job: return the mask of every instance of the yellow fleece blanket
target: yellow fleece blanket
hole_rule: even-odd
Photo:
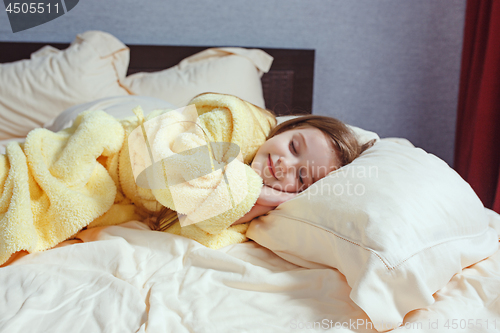
[[[130,160],[128,145],[128,135],[141,124],[137,118],[128,118],[120,121],[101,111],[87,111],[78,116],[72,127],[56,133],[40,128],[29,133],[24,144],[12,142],[7,146],[6,155],[0,155],[0,265],[14,253],[21,250],[32,252],[48,249],[69,238],[86,226],[90,227],[116,224],[136,219],[144,219],[160,210],[164,205],[173,209],[175,204],[169,189],[150,189],[137,186]],[[232,142],[241,148],[243,162],[236,160],[232,162],[244,164],[246,178],[245,199],[223,213],[200,222],[182,228],[177,220],[166,231],[193,239],[211,248],[219,248],[226,245],[245,241],[246,225],[229,226],[250,210],[258,197],[262,183],[260,177],[245,163],[249,163],[275,123],[275,119],[251,104],[229,95],[213,94],[203,94],[189,103],[196,105],[199,117],[196,121],[211,142]],[[214,198],[213,193],[220,188],[222,177],[212,174],[208,188],[205,181],[197,184],[207,187],[205,199]],[[146,121],[169,112],[157,111],[147,116]],[[204,203],[198,187],[195,200],[199,203]],[[201,142],[194,132],[192,136],[193,142]],[[234,194],[239,188],[230,188]]]

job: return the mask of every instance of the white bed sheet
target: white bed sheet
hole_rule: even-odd
[[[166,233],[152,231],[141,222],[129,222],[122,225],[84,230],[77,235],[77,240],[66,241],[53,249],[35,254],[17,253],[0,271],[0,284],[3,296],[0,300],[0,332],[260,332],[318,332],[322,331],[355,332],[375,332],[364,312],[349,299],[350,289],[343,275],[332,269],[306,269],[293,265],[253,242],[233,245],[217,250],[207,248],[189,239]],[[421,332],[489,332],[500,331],[500,251],[491,257],[464,270],[450,281],[447,286],[434,295],[436,302],[427,308],[414,311],[406,315],[404,326],[396,331]]]

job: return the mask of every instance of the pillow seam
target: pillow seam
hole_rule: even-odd
[[[410,259],[418,254],[422,252],[424,252],[435,247],[437,247],[447,243],[449,243],[465,239],[477,238],[476,237],[483,235],[488,232],[488,227],[487,229],[477,234],[473,235],[466,236],[449,240],[443,241],[439,243],[429,246],[409,256],[397,264],[397,265],[393,266],[393,270],[394,269],[403,264]]]
[[[330,230],[328,230],[317,225],[311,223],[302,219],[287,216],[287,215],[279,213],[275,211],[272,213],[289,219],[290,219],[302,222],[307,224],[330,233],[336,237],[341,239],[347,242],[357,246],[364,250],[369,252],[375,255],[384,265],[388,270],[389,270],[393,269],[386,263],[382,257],[373,250],[365,247],[355,242],[341,236],[337,234]]]
[[[421,250],[410,255],[401,261],[394,265],[389,265],[377,252],[372,249],[367,248],[359,244],[340,235],[339,235],[332,231],[322,227],[299,218],[291,217],[279,212],[275,211],[274,210],[273,214],[293,220],[299,221],[305,223],[309,225],[325,231],[331,234],[340,239],[357,246],[375,255],[384,265],[388,270],[394,270],[396,269],[410,259],[415,256],[422,252],[426,251],[432,248],[451,242],[462,240],[466,238],[474,238],[482,235],[488,232],[488,228],[477,234],[448,240],[429,246]]]

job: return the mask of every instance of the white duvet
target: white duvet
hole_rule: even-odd
[[[129,222],[122,225],[84,230],[77,235],[75,240],[67,241],[48,251],[32,254],[18,253],[0,271],[0,332],[208,332],[316,332],[332,330],[340,332],[375,332],[363,311],[349,299],[350,289],[341,273],[332,269],[306,269],[293,265],[253,242],[233,245],[217,250],[210,249],[192,240],[171,234],[151,231],[142,222]],[[466,269],[451,280],[447,286],[434,295],[436,302],[432,306],[409,313],[399,331],[422,332],[500,332],[500,251],[493,256]]]

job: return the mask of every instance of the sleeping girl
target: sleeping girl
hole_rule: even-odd
[[[56,133],[40,128],[29,133],[24,144],[10,142],[4,155],[0,155],[0,265],[14,253],[23,250],[31,252],[46,250],[71,237],[84,228],[112,225],[134,220],[145,220],[153,216],[151,226],[155,229],[191,238],[208,247],[216,249],[227,245],[246,241],[245,233],[251,220],[270,211],[280,204],[292,198],[332,171],[351,162],[371,144],[360,146],[355,136],[346,125],[330,117],[309,116],[293,119],[276,126],[276,119],[270,112],[230,95],[207,93],[196,97],[189,103],[195,105],[198,113],[197,123],[211,142],[229,142],[238,146],[241,152],[238,163],[228,163],[225,169],[225,175],[245,175],[245,182],[238,176],[232,178],[231,189],[237,197],[239,191],[244,195],[237,204],[200,222],[181,227],[178,216],[183,214],[203,216],[219,206],[218,198],[223,189],[223,174],[220,170],[199,179],[187,181],[176,190],[179,199],[174,203],[174,190],[169,188],[151,189],[138,186],[133,169],[134,161],[139,161],[129,146],[129,134],[141,125],[141,120],[134,117],[118,120],[101,111],[87,111],[79,115],[71,127]],[[201,141],[194,132],[181,136],[176,145],[198,145]],[[146,120],[169,113],[164,111],[155,111],[148,115]],[[181,173],[189,172],[189,166],[180,164]],[[162,132],[159,127],[156,139],[160,140]]]
[[[324,116],[309,115],[289,120],[275,127],[271,132],[267,140],[259,149],[251,164],[252,169],[262,177],[264,185],[256,203],[248,213],[233,224],[245,223],[273,209],[280,204],[292,198],[331,172],[350,163],[366,149],[373,145],[373,140],[361,146],[353,132],[342,122],[334,118]]]
[[[250,163],[251,168],[262,180],[263,185],[257,199],[250,210],[243,216],[231,224],[232,226],[248,222],[257,217],[265,214],[282,203],[291,199],[325,176],[332,171],[350,163],[366,149],[373,145],[373,140],[361,146],[354,133],[342,122],[334,118],[324,116],[306,115],[286,121],[273,128],[255,154]],[[164,216],[169,214],[171,222],[175,215],[164,207],[155,222],[151,225],[153,229],[164,229],[170,220]],[[257,108],[262,115],[270,116],[270,111]]]

